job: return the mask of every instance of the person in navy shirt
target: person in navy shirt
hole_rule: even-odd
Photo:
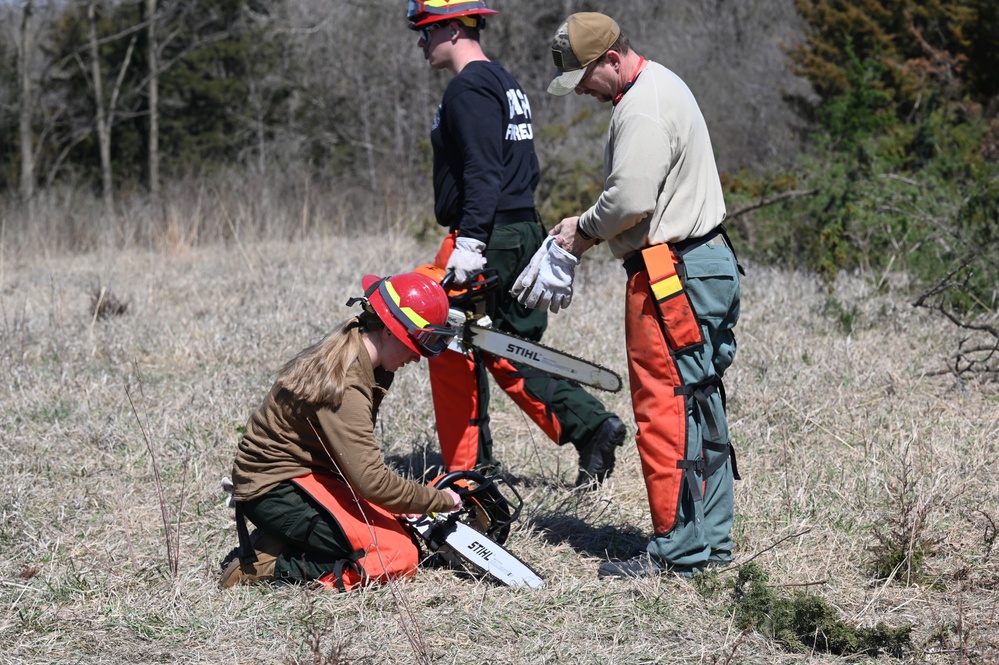
[[[408,15],[410,27],[421,34],[417,43],[432,68],[447,70],[453,74],[433,119],[431,134],[436,221],[449,230],[434,263],[454,273],[455,284],[465,284],[484,268],[496,270],[500,284],[489,314],[495,328],[537,341],[546,330],[547,312],[527,308],[509,294],[514,282],[541,245],[547,233],[535,208],[534,191],[540,178],[529,99],[515,78],[498,62],[486,58],[479,40],[487,17],[497,13],[478,0],[410,0]],[[616,449],[628,434],[623,422],[577,384],[477,351],[467,355],[449,350],[429,363],[437,429],[445,466],[450,471],[476,469],[494,472],[498,467],[489,426],[487,372],[547,436],[559,445],[572,443],[579,453],[579,470],[574,484],[591,487],[603,481],[614,469]]]

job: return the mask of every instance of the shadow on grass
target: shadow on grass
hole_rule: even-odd
[[[606,559],[627,559],[643,551],[648,542],[648,534],[634,526],[594,525],[577,516],[552,511],[534,513],[527,521],[527,525],[538,532],[542,540],[548,543],[566,543],[579,553]]]
[[[520,494],[527,490],[540,490],[542,500],[535,494],[533,505],[526,505],[520,520],[520,527],[536,531],[545,543],[566,543],[579,553],[605,559],[626,559],[644,550],[648,542],[648,535],[638,527],[607,524],[607,515],[603,514],[604,502],[592,502],[588,493],[570,487],[559,481],[533,475],[516,475],[501,469],[499,475]],[[402,475],[422,483],[429,483],[445,472],[443,459],[433,444],[416,444],[407,455],[386,455],[387,464]]]
[[[416,446],[408,455],[386,455],[385,460],[387,465],[405,478],[409,478],[424,484],[428,484],[441,474],[445,473],[445,469],[443,459],[440,453],[436,452],[426,445]]]
[[[388,466],[407,478],[413,479],[418,482],[429,483],[446,472],[442,455],[436,448],[436,443],[416,443],[408,454],[385,455],[385,459]],[[517,490],[538,488],[553,492],[564,492],[572,489],[563,483],[546,478],[533,475],[519,475],[511,472],[500,464],[498,471],[481,470],[484,476],[498,475],[508,484],[517,488]]]

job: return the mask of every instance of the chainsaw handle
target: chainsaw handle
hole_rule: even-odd
[[[463,500],[467,497],[471,499],[481,494],[502,501],[511,512],[508,522],[516,520],[520,515],[523,505],[523,500],[515,488],[501,478],[493,476],[488,477],[476,471],[464,470],[450,472],[438,478],[433,482],[433,486],[438,489],[450,486]],[[498,480],[516,497],[516,504],[505,497],[498,489]],[[454,483],[459,480],[472,481],[478,486],[474,488],[463,487]]]
[[[440,285],[445,290],[449,289],[455,279],[455,273],[454,269],[449,269],[446,273],[443,279],[441,280]]]
[[[493,479],[474,471],[458,470],[443,475],[434,482],[434,486],[438,488],[448,486],[461,496],[473,496],[489,488],[493,483]],[[454,484],[457,480],[465,480],[475,482],[479,487],[473,488],[462,487]]]

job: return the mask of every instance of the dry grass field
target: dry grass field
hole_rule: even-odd
[[[513,590],[439,569],[423,569],[413,581],[347,595],[288,587],[216,588],[219,561],[237,539],[218,481],[228,473],[241,425],[267,390],[280,364],[349,314],[344,305],[365,272],[395,273],[429,260],[435,248],[379,237],[148,252],[99,251],[86,257],[2,255],[0,284],[0,663],[510,663],[848,663],[872,657],[827,652],[818,633],[797,648],[764,619],[748,630],[741,628],[749,590],[736,567],[693,580],[600,581],[595,568],[608,557],[626,556],[645,541],[650,523],[632,431],[611,482],[593,494],[574,491],[575,451],[557,449],[499,392],[492,401],[497,454],[527,505],[507,545],[548,580],[544,591]],[[773,599],[810,599],[849,628],[911,627],[911,646],[878,660],[902,663],[999,663],[999,400],[994,386],[964,385],[940,370],[959,333],[898,296],[878,293],[861,281],[844,278],[832,294],[808,277],[748,265],[737,359],[726,381],[731,423],[742,479],[736,490],[738,561],[765,575]],[[626,373],[622,326],[623,270],[599,253],[583,262],[572,307],[551,319],[548,342]],[[378,430],[386,455],[403,473],[421,474],[438,461],[426,368],[404,368],[384,406]],[[631,424],[628,395],[602,395]],[[95,316],[94,301],[101,299],[117,315]]]

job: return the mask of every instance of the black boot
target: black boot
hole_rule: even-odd
[[[613,471],[615,464],[616,448],[622,445],[627,435],[627,430],[623,422],[616,416],[612,416],[603,422],[586,443],[578,447],[579,455],[579,472],[575,482],[576,487],[586,486],[595,487],[604,481]]]

